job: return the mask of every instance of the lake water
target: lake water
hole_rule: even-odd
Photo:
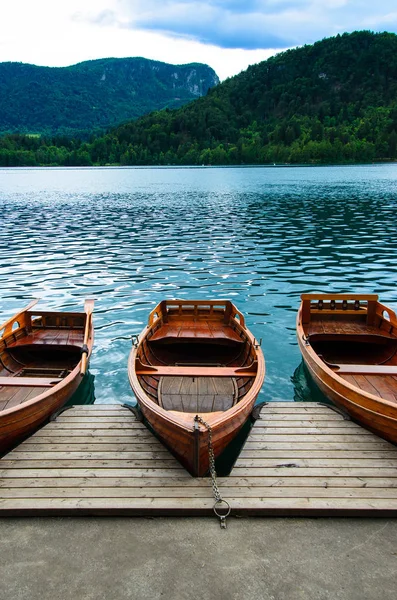
[[[163,298],[230,298],[246,316],[249,328],[262,343],[267,365],[266,379],[259,401],[293,400],[295,392],[291,379],[301,360],[295,337],[295,319],[301,293],[313,291],[379,292],[383,301],[397,309],[397,212],[397,165],[336,167],[196,168],[0,169],[0,286],[0,320],[5,320],[34,297],[42,298],[38,308],[74,310],[83,308],[84,297],[96,297],[95,318],[96,337],[90,372],[95,376],[96,401],[102,403],[132,401],[127,374],[127,359],[131,346],[130,335],[142,331],[151,309]]]

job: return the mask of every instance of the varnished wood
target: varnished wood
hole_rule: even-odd
[[[130,354],[128,368],[130,383],[146,420],[183,465],[193,474],[199,476],[207,472],[209,467],[208,448],[208,430],[201,424],[195,427],[195,416],[199,415],[212,427],[212,438],[215,456],[219,455],[236,435],[249,416],[264,379],[265,367],[263,355],[254,338],[245,325],[244,317],[230,301],[167,300],[162,302],[149,314],[148,325],[139,337],[139,344]],[[228,381],[227,387],[220,382],[222,378]]]
[[[55,384],[60,382],[55,378],[33,377],[0,377],[0,387],[4,386],[21,387],[51,387]]]
[[[75,406],[60,416],[64,429],[59,430],[57,420],[47,425],[0,460],[0,516],[79,515],[128,515],[132,516],[191,515],[212,515],[214,500],[209,478],[192,478],[142,423],[137,422],[133,413],[120,406]],[[329,408],[311,403],[276,402],[264,407],[230,476],[217,478],[221,494],[231,505],[231,515],[368,516],[397,516],[397,448],[354,423],[348,422]],[[110,426],[126,427],[142,434],[128,437],[128,442],[115,430],[111,447],[100,433],[108,418]],[[307,450],[301,450],[295,441],[296,434],[289,434],[281,449],[278,435],[279,423],[284,420],[292,422]],[[332,428],[346,432],[330,438],[346,439],[341,445],[328,440],[326,420],[320,417],[327,417],[338,426]],[[81,440],[81,421],[90,426]],[[57,438],[59,431],[67,432],[67,437]],[[365,450],[360,441],[363,437],[367,440]],[[273,427],[272,415],[277,417]]]
[[[82,353],[80,371],[80,375],[84,376],[86,372],[88,363],[88,353],[89,355],[88,343],[90,335],[92,314],[94,307],[94,299],[87,299],[84,304],[84,308],[86,315],[86,319],[84,333],[84,337],[82,349]]]
[[[136,369],[136,375],[152,375],[178,377],[234,377],[238,376],[243,377],[255,377],[257,374],[257,369],[253,367],[205,367],[155,366],[143,365],[140,362],[139,365]]]
[[[350,414],[353,419],[384,438],[397,444],[397,318],[393,310],[380,303],[375,295],[304,294],[297,319],[297,331],[298,341],[304,361],[313,379],[325,395]],[[338,302],[346,307],[349,300],[360,301],[360,309],[343,313],[343,308],[337,311],[322,308],[317,304],[323,299]],[[310,317],[307,316],[307,306],[310,306]]]
[[[338,365],[335,371],[337,373],[350,373],[380,375],[397,375],[397,365],[362,365],[346,364],[344,365]]]
[[[84,340],[85,313],[71,312],[66,313],[31,310],[36,303],[34,302],[6,322],[0,329],[3,333],[0,339],[0,455],[12,447],[20,440],[33,432],[48,419],[50,415],[61,408],[75,392],[81,381],[80,375],[81,351]],[[93,328],[90,320],[87,348],[90,356],[93,343]]]

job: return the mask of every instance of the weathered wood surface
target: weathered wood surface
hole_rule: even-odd
[[[77,406],[65,412],[0,460],[0,516],[19,515],[84,515],[88,514],[159,515],[212,515],[213,497],[209,478],[192,478],[152,434],[126,409],[118,405]],[[222,495],[230,503],[233,515],[342,515],[397,516],[397,448],[349,421],[327,407],[319,404],[278,402],[265,406],[251,433],[230,476],[218,479]]]

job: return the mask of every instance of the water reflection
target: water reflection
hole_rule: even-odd
[[[312,401],[320,403],[324,403],[334,407],[333,402],[325,396],[313,380],[308,372],[307,368],[302,360],[295,370],[291,379],[294,389],[294,402],[308,402]]]
[[[96,335],[91,370],[96,379],[96,395],[99,402],[131,401],[126,367],[131,334],[141,331],[154,304],[163,298],[231,298],[246,315],[248,325],[258,339],[262,337],[267,366],[266,382],[258,400],[293,400],[294,390],[290,377],[301,360],[295,337],[295,317],[300,293],[311,291],[378,291],[385,302],[396,308],[397,239],[392,233],[396,224],[397,170],[394,165],[381,166],[316,168],[258,169],[70,169],[0,170],[0,200],[2,219],[0,234],[0,282],[2,287],[1,314],[9,317],[31,297],[43,298],[40,307],[52,309],[81,310],[84,296],[97,297],[94,316]]]
[[[89,405],[95,403],[95,377],[88,370],[81,381],[79,386],[73,395],[64,406],[66,407],[70,406],[79,405]]]

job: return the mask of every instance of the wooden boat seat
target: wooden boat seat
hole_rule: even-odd
[[[349,374],[372,375],[397,375],[397,365],[370,365],[348,364],[344,364],[342,365],[333,365],[335,368],[335,373],[340,374]]]
[[[226,341],[242,344],[245,342],[232,327],[219,323],[212,323],[205,321],[192,322],[187,326],[186,324],[180,325],[176,323],[164,324],[158,329],[148,341],[151,343],[169,341],[169,342],[182,341],[204,341],[208,343]]]
[[[307,336],[311,337],[315,335],[342,335],[347,337],[350,336],[373,336],[387,338],[396,339],[396,335],[384,329],[374,326],[368,325],[363,321],[351,322],[353,321],[331,320],[329,321],[311,321],[307,329]]]
[[[63,380],[62,379],[52,378],[30,377],[0,377],[0,386],[5,386],[28,387],[51,387],[56,384]]]
[[[63,330],[57,329],[45,329],[41,330],[35,331],[15,341],[7,343],[7,348],[13,348],[22,346],[37,345],[63,345],[81,347],[84,333],[82,330],[73,330],[67,329]]]
[[[257,364],[250,365],[246,367],[200,367],[160,366],[145,365],[141,363],[136,365],[136,373],[138,376],[147,375],[157,376],[188,377],[255,377],[257,373]]]

